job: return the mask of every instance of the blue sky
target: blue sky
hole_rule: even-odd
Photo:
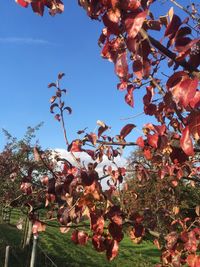
[[[38,133],[38,137],[43,148],[49,147],[64,148],[64,142],[60,127],[49,112],[49,99],[53,93],[52,89],[47,88],[48,83],[55,80],[58,72],[65,72],[66,76],[63,80],[63,87],[68,89],[66,100],[67,105],[71,106],[73,110],[72,116],[67,116],[67,129],[70,139],[78,137],[75,134],[77,130],[88,127],[92,132],[98,119],[113,127],[111,134],[118,134],[124,123],[136,123],[140,129],[147,120],[145,116],[123,122],[121,118],[132,116],[142,111],[141,99],[145,89],[135,95],[135,108],[132,109],[124,103],[124,93],[117,92],[116,87],[118,80],[114,73],[113,64],[101,58],[97,42],[102,26],[99,22],[90,21],[83,10],[78,6],[77,1],[65,1],[65,13],[51,18],[46,12],[44,17],[40,17],[32,12],[30,8],[26,10],[15,4],[14,0],[6,1],[0,1],[0,48],[1,82],[0,128],[4,128],[17,137],[22,137],[27,126],[34,126],[44,120],[44,125]],[[134,141],[139,134],[137,130],[132,133],[131,139]],[[168,2],[161,9],[164,15],[169,6]],[[0,149],[3,145],[5,140],[0,133]],[[185,0],[182,4],[190,2]]]

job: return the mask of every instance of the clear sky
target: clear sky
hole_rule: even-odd
[[[30,8],[24,9],[19,6],[12,0],[0,0],[0,78],[1,97],[0,112],[0,128],[4,128],[17,137],[22,137],[27,126],[34,126],[44,120],[44,125],[38,133],[38,137],[43,147],[64,148],[64,142],[59,124],[49,112],[49,100],[53,90],[47,88],[48,83],[55,80],[58,72],[65,72],[66,76],[63,80],[63,87],[68,89],[66,100],[67,104],[73,108],[72,116],[67,116],[67,129],[70,138],[76,138],[76,131],[88,127],[92,132],[95,127],[97,120],[101,120],[112,127],[112,135],[118,134],[124,123],[134,123],[141,127],[147,120],[145,116],[123,122],[121,118],[132,116],[142,111],[141,99],[145,91],[138,92],[135,96],[135,108],[131,109],[124,101],[124,94],[115,90],[118,80],[113,71],[113,64],[101,58],[97,42],[102,27],[100,23],[90,20],[74,0],[65,1],[65,13],[54,17],[49,16],[46,11],[44,17],[40,17],[32,12]],[[161,9],[164,15],[170,6],[169,1]],[[136,129],[130,138],[134,141],[139,134]],[[4,142],[4,136],[0,132],[0,149]],[[181,4],[189,4],[186,0]]]

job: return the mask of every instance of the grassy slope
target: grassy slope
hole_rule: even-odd
[[[93,248],[91,244],[84,246],[78,246],[72,243],[70,239],[70,234],[60,234],[59,229],[51,228],[47,228],[47,231],[41,234],[39,238],[39,244],[47,254],[60,267],[77,267],[81,266],[94,267],[98,267],[102,266],[109,267],[133,267],[147,267],[154,266],[155,263],[159,261],[159,251],[150,242],[146,241],[139,245],[133,244],[128,238],[124,238],[120,245],[120,252],[118,258],[112,262],[108,262],[104,253],[97,253]],[[24,267],[23,262],[27,263],[30,256],[30,250],[24,253],[18,248],[21,240],[21,231],[17,230],[15,227],[7,225],[0,225],[0,266],[3,266],[3,262],[5,250],[5,244],[10,245],[15,248],[10,250],[12,255],[10,265],[12,267]],[[38,254],[38,262],[37,267],[43,267],[42,259],[42,255]]]
[[[0,267],[4,267],[5,249],[6,245],[9,245],[10,247],[9,267],[21,267],[28,266],[28,260],[30,256],[30,251],[28,250],[24,251],[20,249],[21,235],[21,231],[19,231],[16,227],[8,225],[0,224]]]
[[[120,244],[120,252],[118,258],[112,262],[108,262],[106,258],[105,253],[99,253],[95,251],[90,243],[85,246],[77,246],[71,242],[69,234],[63,234],[59,233],[57,229],[51,229],[51,231],[47,230],[44,234],[41,234],[40,239],[41,246],[44,248],[48,255],[52,255],[51,256],[59,266],[66,267],[64,266],[75,267],[84,266],[91,267],[93,266],[98,267],[107,266],[114,267],[133,267],[131,266],[139,267],[152,266],[159,261],[159,252],[152,243],[146,241],[139,245],[133,244],[127,236]]]

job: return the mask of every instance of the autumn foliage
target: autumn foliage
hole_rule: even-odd
[[[48,223],[42,222],[33,212],[42,202],[50,219],[56,217],[62,232],[67,232],[70,228],[75,228],[72,234],[72,241],[77,244],[84,245],[90,238],[95,249],[100,252],[105,251],[109,261],[117,256],[120,242],[123,238],[125,228],[132,239],[139,242],[149,230],[145,228],[144,216],[139,209],[128,215],[121,201],[117,205],[113,198],[120,195],[120,188],[127,186],[124,180],[127,170],[125,165],[124,168],[105,166],[102,171],[104,174],[101,178],[95,169],[106,155],[112,162],[121,152],[121,148],[128,146],[138,146],[146,161],[150,163],[157,178],[165,182],[166,189],[175,188],[181,182],[191,186],[196,186],[200,180],[199,154],[200,150],[200,92],[198,88],[200,77],[199,69],[200,59],[199,16],[197,8],[193,3],[188,9],[175,1],[170,1],[185,11],[185,17],[181,18],[173,12],[172,7],[167,14],[153,14],[153,8],[157,1],[137,0],[78,0],[79,4],[91,19],[101,21],[103,28],[98,43],[101,48],[101,57],[113,62],[115,72],[119,79],[117,90],[125,92],[125,101],[129,106],[134,107],[134,91],[145,89],[143,100],[144,113],[156,119],[156,124],[147,123],[143,128],[143,135],[136,140],[127,141],[127,137],[136,126],[130,122],[122,128],[119,134],[114,137],[106,135],[109,126],[99,120],[97,133],[91,132],[87,133],[86,129],[78,131],[79,137],[72,141],[68,140],[64,117],[66,113],[71,114],[73,110],[62,101],[65,93],[60,84],[64,74],[60,73],[56,82],[48,84],[50,88],[55,90],[51,103],[50,111],[61,124],[63,129],[67,148],[73,159],[73,163],[63,159],[57,158],[57,165],[62,166],[62,170],[58,170],[57,166],[48,161],[40,150],[35,148],[35,159],[44,163],[50,174],[41,180],[42,185],[37,199],[31,200],[32,191],[28,190],[22,186],[22,193],[28,196],[26,205],[30,206],[29,216],[34,226],[34,234],[44,229],[43,225]],[[197,208],[195,216],[187,217],[179,215],[178,207],[167,222],[168,226],[168,234],[158,234],[154,242],[162,251],[161,262],[160,266],[180,266],[186,264],[191,267],[200,266],[199,246],[200,240],[200,215]],[[64,11],[64,4],[59,0],[15,0],[23,7],[31,6],[35,13],[42,15],[47,7],[51,16]],[[152,178],[151,168],[141,162],[136,162],[134,166],[137,179],[141,182]],[[76,152],[86,152],[91,158],[91,163],[86,167],[76,155]],[[109,190],[103,191],[101,181],[108,177]],[[84,219],[89,219],[89,231]],[[159,34],[159,38],[154,36],[154,30]],[[137,197],[137,192],[135,192],[133,197]],[[161,64],[165,66],[164,71]]]

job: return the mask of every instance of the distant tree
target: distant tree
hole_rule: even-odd
[[[156,172],[152,163],[146,160],[141,150],[137,150],[132,152],[128,159],[126,182],[121,192],[121,205],[126,213],[128,218],[130,218],[139,211],[146,229],[156,232],[156,235],[163,236],[167,234],[171,229],[171,223],[177,218],[183,218],[187,217],[195,219],[197,215],[196,212],[199,208],[200,200],[200,180],[196,182],[196,187],[192,186],[187,179],[182,179],[175,188],[172,184],[169,186],[172,180],[169,173],[164,179],[160,179],[160,175]]]
[[[11,135],[11,134],[3,128],[3,132],[6,138],[6,143],[3,150],[0,154],[0,177],[1,181],[0,194],[0,203],[10,205],[17,205],[21,206],[23,202],[24,197],[21,191],[32,192],[32,185],[30,182],[31,178],[36,187],[40,179],[45,172],[48,172],[48,170],[44,168],[44,165],[39,164],[35,161],[34,152],[34,146],[39,145],[37,140],[35,142],[36,132],[40,128],[42,124],[40,124],[33,128],[29,126],[23,138],[19,140]]]

